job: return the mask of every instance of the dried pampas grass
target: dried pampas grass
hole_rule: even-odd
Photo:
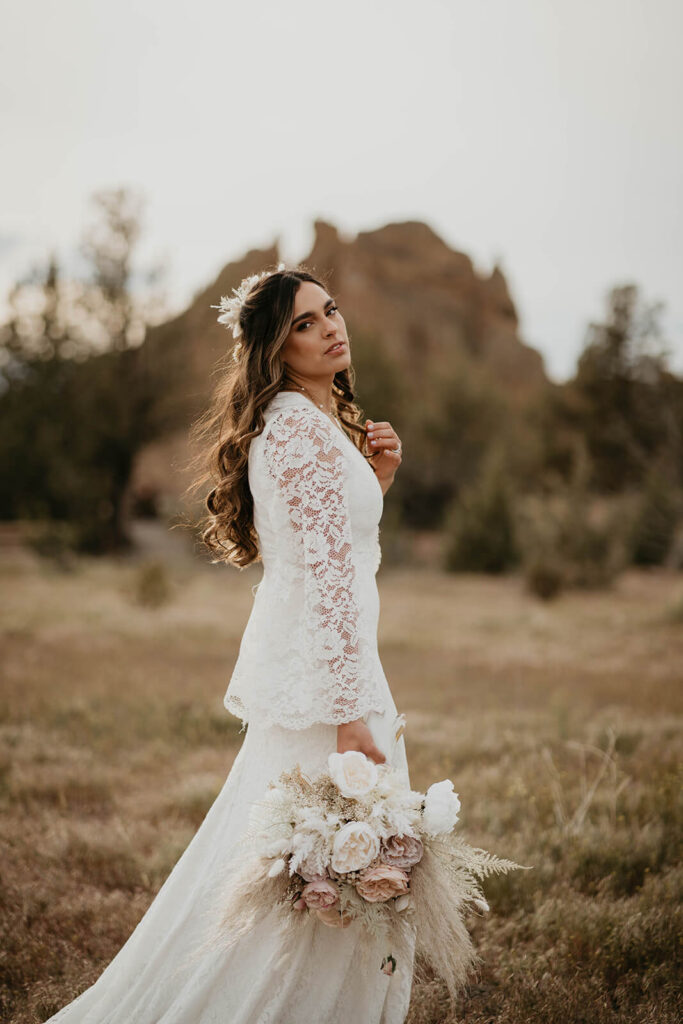
[[[472,968],[481,961],[473,946],[465,921],[466,914],[474,907],[488,907],[479,881],[491,875],[507,873],[512,870],[529,868],[470,845],[452,833],[432,838],[425,846],[423,857],[411,872],[412,915],[416,928],[416,963],[421,974],[429,967],[446,984],[450,998],[455,1001],[465,984]]]
[[[411,885],[413,916],[416,928],[416,959],[429,966],[445,982],[451,998],[455,999],[466,982],[470,971],[479,959],[464,920],[467,902],[473,898],[473,890],[464,871],[459,877],[460,885],[454,888],[451,874],[436,854],[427,846],[419,864],[412,870]]]

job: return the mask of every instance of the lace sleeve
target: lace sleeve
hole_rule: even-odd
[[[344,459],[337,428],[322,422],[321,417],[302,410],[291,410],[271,425],[266,443],[266,463],[287,508],[287,518],[297,541],[298,559],[303,576],[303,622],[305,655],[308,666],[323,670],[313,674],[317,693],[301,695],[302,703],[316,707],[317,721],[337,724],[359,718],[376,705],[377,695],[362,666],[366,664],[361,655],[363,640],[357,598],[356,573],[352,556],[352,538],[347,498]]]

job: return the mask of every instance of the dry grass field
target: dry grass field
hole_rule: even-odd
[[[518,577],[453,576],[381,566],[380,652],[399,710],[407,714],[406,744],[415,788],[451,776],[462,801],[461,829],[469,841],[534,868],[486,883],[491,912],[470,922],[483,961],[453,1015],[437,982],[415,984],[409,1024],[464,1021],[470,1024],[672,1024],[680,1020],[681,828],[681,713],[683,701],[683,575],[664,572],[627,572],[606,592],[568,592],[546,606],[526,593]],[[225,712],[221,702],[260,573],[194,564],[188,559],[168,562],[169,595],[159,608],[139,603],[146,571],[134,562],[79,561],[66,573],[22,553],[7,551],[0,561],[3,676],[0,709],[0,812],[2,821],[0,1019],[18,1023],[42,1021],[94,980],[129,935],[217,795],[241,742],[238,722]]]

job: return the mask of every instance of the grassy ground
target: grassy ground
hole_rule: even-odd
[[[407,714],[406,740],[413,786],[423,788],[436,779],[451,776],[462,800],[461,827],[468,841],[535,867],[487,883],[491,914],[470,922],[483,962],[453,1014],[438,983],[427,980],[414,986],[409,1024],[464,1021],[470,1024],[579,1024],[671,1024],[681,1018],[677,991],[683,874],[680,862],[683,645],[683,576],[630,571],[607,593],[568,593],[546,607],[525,593],[519,581],[380,568],[380,652],[399,710]],[[158,609],[138,605],[141,569],[130,563],[79,562],[70,573],[57,571],[15,552],[1,558],[3,679],[0,709],[1,919],[0,1018],[18,1023],[42,1021],[94,980],[129,935],[214,800],[241,742],[240,724],[223,710],[222,698],[260,572],[172,563],[170,599]]]

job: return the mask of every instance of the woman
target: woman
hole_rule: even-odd
[[[312,915],[295,948],[283,949],[274,916],[230,949],[205,949],[220,912],[220,877],[232,863],[253,802],[261,797],[269,781],[298,762],[308,774],[325,768],[331,751],[360,750],[379,764],[388,759],[408,777],[404,741],[395,734],[396,708],[377,653],[378,597],[375,576],[380,560],[378,536],[383,500],[401,461],[401,442],[389,422],[357,422],[360,412],[353,401],[351,358],[345,321],[323,283],[303,269],[289,271],[279,268],[245,279],[232,298],[222,300],[220,321],[238,338],[210,411],[194,427],[195,438],[212,441],[206,462],[212,483],[203,538],[216,559],[243,567],[261,558],[263,572],[225,699],[226,708],[248,724],[245,739],[222,789],[194,837],[126,944],[92,987],[50,1020],[64,1024],[390,1024],[404,1022],[409,1003],[414,946],[405,951],[394,977],[380,971],[386,951],[381,943],[369,948],[357,922],[337,929]]]

